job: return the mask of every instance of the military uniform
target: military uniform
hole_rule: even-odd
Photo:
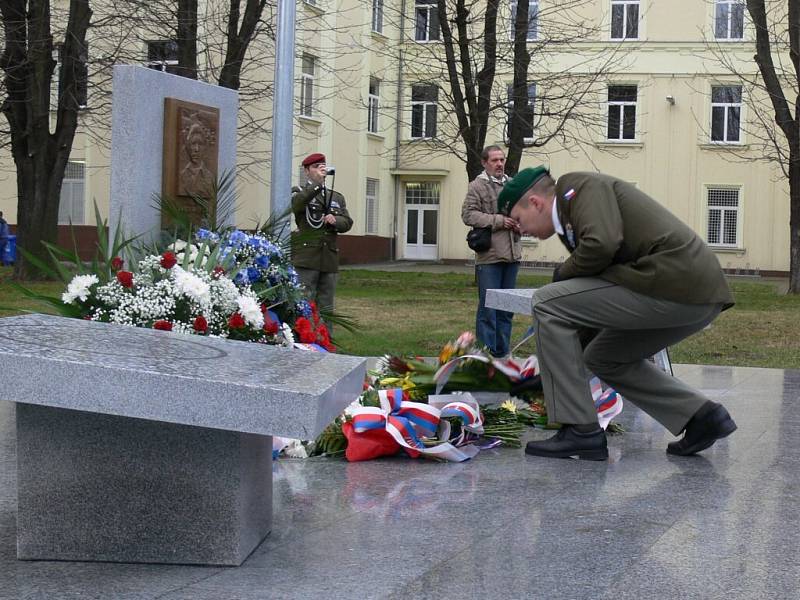
[[[339,262],[338,235],[351,229],[353,222],[347,210],[345,198],[339,193],[325,188],[309,181],[308,184],[292,195],[292,208],[298,229],[292,236],[292,259],[301,281],[309,291],[311,299],[322,309],[332,310],[334,306],[334,296]],[[325,214],[332,214],[336,219],[336,225],[324,223]]]
[[[537,347],[549,417],[554,423],[587,424],[597,421],[588,381],[590,371],[677,435],[708,398],[664,372],[647,359],[664,347],[674,344],[705,327],[723,310],[733,305],[733,297],[715,255],[696,233],[654,200],[630,184],[614,177],[593,173],[568,173],[557,180],[553,226],[570,255],[557,271],[556,281],[536,291],[533,301],[533,312],[537,328]]]

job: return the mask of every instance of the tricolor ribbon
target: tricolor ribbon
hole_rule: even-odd
[[[440,394],[452,374],[457,368],[461,361],[472,359],[491,365],[497,370],[501,372],[514,382],[519,382],[539,374],[538,360],[534,354],[521,362],[512,358],[504,359],[492,358],[482,354],[468,354],[453,358],[438,369],[434,375],[433,380],[437,383],[436,394]]]
[[[594,375],[590,381],[590,387],[599,423],[602,428],[606,429],[611,420],[622,412],[623,406],[623,397],[612,388],[603,389],[601,380]]]
[[[480,451],[474,445],[468,444],[458,448],[458,444],[465,441],[467,432],[482,433],[482,419],[477,402],[466,400],[447,403],[440,409],[428,404],[403,400],[402,389],[392,389],[378,390],[381,407],[362,407],[352,411],[352,425],[355,433],[362,433],[372,429],[384,428],[401,447],[415,451],[429,457],[459,462],[472,458]],[[462,422],[462,435],[453,443],[449,441],[450,424],[443,417],[458,417]],[[434,438],[445,441],[435,446],[427,447],[420,438]]]

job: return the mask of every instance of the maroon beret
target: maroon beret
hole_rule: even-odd
[[[303,167],[307,167],[316,164],[321,163],[325,163],[326,161],[324,154],[320,153],[313,153],[306,157],[301,163]]]

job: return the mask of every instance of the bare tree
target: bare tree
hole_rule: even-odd
[[[790,231],[790,270],[789,293],[800,293],[800,0],[746,0],[746,7],[751,19],[755,37],[755,71],[743,67],[735,54],[730,52],[725,44],[713,43],[709,44],[723,70],[740,81],[743,89],[740,100],[747,105],[748,119],[739,125],[747,134],[749,148],[740,148],[734,145],[725,148],[734,160],[752,161],[757,160],[773,163],[788,183],[790,199],[789,227]]]
[[[88,0],[70,0],[67,25],[56,49],[51,28],[51,9],[49,0],[1,0],[0,7],[4,36],[4,48],[0,64],[4,74],[4,93],[2,111],[8,122],[11,150],[17,172],[18,214],[17,234],[22,245],[34,255],[43,258],[46,252],[40,241],[54,241],[56,237],[60,191],[78,123],[78,115],[85,92],[86,35],[92,13]],[[57,49],[59,54],[58,88],[54,127],[51,132],[51,84],[57,63],[53,56]],[[32,274],[31,266],[24,259],[15,262],[15,276],[22,277]]]
[[[494,125],[501,123],[502,137],[508,145],[507,172],[517,172],[524,150],[531,148],[545,148],[553,139],[559,142],[558,150],[574,150],[588,142],[603,123],[601,99],[608,77],[622,68],[624,57],[617,47],[581,48],[581,42],[600,38],[599,26],[580,15],[588,0],[565,0],[550,8],[525,1],[515,2],[510,14],[506,4],[494,0],[436,0],[436,16],[441,32],[441,44],[423,44],[414,50],[413,62],[425,64],[439,90],[439,104],[454,126],[443,118],[435,139],[426,140],[424,152],[448,151],[464,160],[467,177],[471,180],[481,172],[480,154]],[[567,72],[555,67],[559,58],[569,57],[570,67]],[[417,28],[427,24],[418,17]],[[513,77],[511,86],[504,82]]]
[[[800,92],[800,0],[786,0],[785,4],[773,1],[768,12],[765,0],[747,0],[747,8],[753,22],[756,34],[756,52],[754,59],[759,68],[764,88],[768,94],[774,113],[774,120],[784,138],[773,137],[772,155],[789,181],[790,201],[790,274],[789,293],[800,294]],[[784,54],[788,50],[788,65]]]

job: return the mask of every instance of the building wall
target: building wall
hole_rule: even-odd
[[[441,44],[414,42],[414,0],[385,0],[382,32],[372,31],[373,3],[353,0],[298,1],[295,126],[292,154],[292,183],[301,183],[300,160],[311,152],[323,151],[337,170],[334,187],[344,194],[355,225],[343,245],[344,262],[366,262],[389,257],[459,261],[471,260],[460,212],[467,185],[462,143],[442,140],[410,140],[411,85],[430,80],[447,89]],[[599,170],[632,182],[664,204],[705,238],[708,224],[707,185],[736,186],[740,190],[738,247],[716,250],[723,268],[787,272],[789,264],[788,187],[774,167],[758,160],[764,153],[746,133],[733,153],[729,147],[709,143],[710,85],[734,81],[716,60],[714,46],[744,72],[754,73],[752,31],[746,29],[744,41],[709,44],[713,34],[714,1],[691,0],[641,0],[638,40],[610,41],[611,0],[587,0],[575,15],[601,27],[596,35],[569,46],[551,47],[535,68],[565,73],[591,69],[583,57],[618,53],[622,58],[610,81],[638,85],[636,139],[626,143],[608,143],[602,127],[585,133],[582,145],[568,151],[556,142],[524,152],[521,167],[548,164],[555,175],[574,170]],[[271,142],[268,125],[264,134],[241,139],[237,224],[249,228],[268,217]],[[72,159],[86,162],[84,224],[93,225],[93,202],[107,217],[110,160],[103,132],[77,136]],[[421,249],[407,245],[409,219],[405,198],[408,184],[439,184],[439,198],[435,245]],[[0,154],[0,208],[12,224],[16,219],[16,188],[9,152]],[[304,53],[316,56],[313,115],[299,116],[299,92]],[[524,260],[533,263],[560,262],[566,253],[557,241],[524,240]],[[378,132],[367,132],[367,98],[371,76],[381,80]],[[367,232],[367,179],[377,181],[377,227]],[[492,120],[486,143],[505,144],[502,118]],[[454,119],[445,102],[438,107],[439,131],[452,131]],[[508,51],[506,2],[500,7],[499,40]],[[272,108],[268,97],[249,108],[253,115],[269,118]],[[556,0],[539,0],[543,20],[559,14]],[[511,81],[511,73],[500,71],[495,80],[499,91]],[[605,98],[597,98],[583,110],[605,111]],[[260,78],[271,81],[272,64],[268,56]]]

